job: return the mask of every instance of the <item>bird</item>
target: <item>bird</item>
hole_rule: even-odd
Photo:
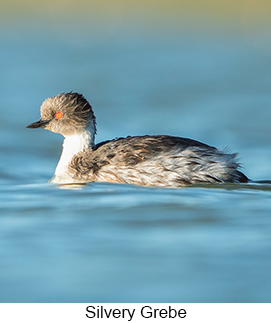
[[[41,117],[39,121],[29,124],[26,128],[43,128],[52,132],[61,134],[64,138],[62,154],[56,168],[55,173],[50,182],[58,184],[78,184],[92,182],[104,182],[128,184],[144,186],[167,187],[180,187],[197,184],[241,183],[249,183],[248,177],[241,172],[236,153],[231,153],[226,150],[221,150],[198,141],[191,139],[167,135],[150,135],[121,137],[95,144],[96,126],[96,119],[91,105],[83,95],[75,92],[65,92],[49,98],[43,102],[40,109]]]

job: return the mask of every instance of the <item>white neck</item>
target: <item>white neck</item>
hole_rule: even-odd
[[[72,159],[74,155],[75,155],[94,145],[94,136],[91,136],[91,131],[86,130],[79,134],[69,136],[65,137],[63,144],[63,148],[61,156],[58,164],[55,171],[55,175],[50,182],[57,183],[71,182],[71,179],[68,174],[68,166]]]

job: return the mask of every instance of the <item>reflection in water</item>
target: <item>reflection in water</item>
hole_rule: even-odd
[[[86,184],[83,183],[79,184],[65,184],[53,185],[60,188],[61,189],[65,189],[78,190],[82,190],[83,188]]]
[[[271,191],[271,185],[270,181],[263,181],[263,183],[259,182],[252,183],[238,184],[227,183],[225,184],[209,184],[193,185],[193,187],[211,188],[216,189],[235,190],[244,190],[242,189],[249,190],[269,191]]]

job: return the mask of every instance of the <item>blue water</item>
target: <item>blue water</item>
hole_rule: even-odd
[[[42,130],[25,129],[26,125],[39,119],[39,106],[47,97],[71,90],[83,93],[93,105],[98,124],[97,141],[128,135],[155,134],[168,134],[189,137],[220,147],[239,152],[244,174],[253,179],[271,179],[271,108],[271,45],[262,34],[189,31],[181,28],[161,33],[149,27],[110,28],[81,25],[72,28],[57,26],[1,24],[0,149],[0,302],[271,302],[271,187],[267,185],[231,185],[190,187],[179,189],[150,188],[104,183],[92,183],[81,187],[57,186],[47,183],[52,176],[61,152],[61,136]]]

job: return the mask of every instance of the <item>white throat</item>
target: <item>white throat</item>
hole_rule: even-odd
[[[64,138],[63,144],[63,148],[61,156],[58,164],[56,168],[54,177],[49,182],[56,183],[74,183],[73,179],[69,176],[68,171],[68,167],[74,155],[75,155],[94,145],[94,136],[91,136],[91,131],[86,130],[79,134],[68,136]]]

